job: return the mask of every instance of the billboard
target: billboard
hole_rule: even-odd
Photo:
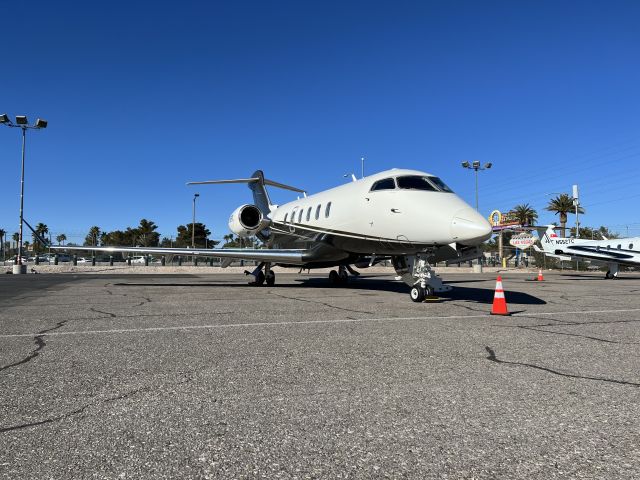
[[[498,210],[493,210],[488,218],[489,221],[492,226],[493,231],[499,231],[507,228],[516,227],[521,225],[515,213],[511,211],[509,212],[503,213]]]

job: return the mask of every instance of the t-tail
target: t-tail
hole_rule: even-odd
[[[246,183],[252,192],[255,206],[260,210],[265,217],[269,216],[274,207],[270,200],[268,193],[265,187],[267,185],[296,192],[306,195],[306,191],[301,189],[270,180],[265,178],[262,170],[256,170],[250,178],[221,180],[216,180],[192,182],[186,183],[190,185],[221,184],[240,183]]]
[[[549,254],[554,254],[556,249],[556,240],[562,240],[555,231],[555,225],[548,225],[546,231],[542,232],[541,229],[539,230],[540,242],[542,246],[542,250],[541,250],[534,245],[534,249],[537,251],[542,251]]]

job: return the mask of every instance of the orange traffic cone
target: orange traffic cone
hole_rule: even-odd
[[[501,276],[498,276],[497,279],[494,297],[491,313],[491,315],[510,315],[507,309],[507,305],[502,284],[502,280]]]
[[[542,269],[539,269],[537,280],[538,281],[544,281],[544,278],[542,273]]]

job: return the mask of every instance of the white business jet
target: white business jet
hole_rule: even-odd
[[[258,266],[250,274],[254,277],[253,285],[275,285],[274,265],[304,269],[338,267],[329,274],[331,282],[338,285],[346,283],[350,273],[358,275],[352,267],[365,268],[385,260],[391,260],[399,278],[409,285],[411,299],[416,302],[423,301],[427,295],[450,290],[432,270],[430,263],[445,261],[449,264],[470,260],[482,256],[478,246],[492,235],[489,222],[461,199],[439,177],[416,170],[391,169],[324,191],[311,195],[300,189],[265,179],[262,171],[256,171],[250,178],[193,182],[187,185],[247,183],[253,194],[253,203],[239,206],[229,217],[229,229],[240,237],[256,236],[265,244],[263,249],[220,249],[105,247],[72,247],[76,250],[200,256],[221,258],[225,267],[234,259],[258,261]],[[281,205],[273,205],[265,186],[277,187],[304,194],[300,199]],[[70,247],[58,246],[51,248],[66,249]]]
[[[558,237],[554,230],[556,225],[549,225],[541,239],[542,249],[534,245],[534,249],[550,257],[565,260],[586,259],[592,262],[607,265],[608,269],[605,278],[610,279],[618,277],[619,265],[640,266],[640,237],[632,237],[613,239],[593,240]]]

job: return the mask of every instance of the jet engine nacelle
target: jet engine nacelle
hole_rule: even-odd
[[[258,207],[252,204],[246,204],[237,208],[230,216],[228,224],[231,231],[240,237],[249,237],[255,235],[269,226],[271,222],[271,219],[265,217]]]

